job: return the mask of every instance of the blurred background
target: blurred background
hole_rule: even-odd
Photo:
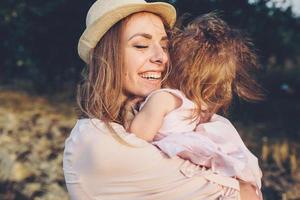
[[[81,79],[81,72],[85,65],[77,56],[77,42],[85,26],[85,16],[88,9],[94,1],[90,0],[53,0],[49,1],[29,0],[1,0],[0,5],[0,158],[0,199],[6,200],[17,199],[68,199],[62,172],[62,156],[64,143],[76,121],[75,106],[76,85]],[[237,128],[248,147],[258,156],[264,174],[263,181],[263,192],[266,200],[284,199],[300,200],[300,116],[300,5],[300,0],[173,0],[168,2],[172,3],[177,9],[179,16],[186,13],[185,23],[197,16],[212,11],[219,11],[223,19],[231,25],[244,31],[252,38],[261,62],[261,68],[256,74],[256,78],[265,90],[266,98],[263,102],[249,103],[235,99],[227,116]]]

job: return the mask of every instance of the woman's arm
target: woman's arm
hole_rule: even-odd
[[[181,105],[181,101],[179,98],[168,92],[161,91],[154,94],[149,98],[144,106],[138,114],[134,118],[129,128],[129,132],[133,133],[137,136],[147,141],[152,141],[154,137],[157,133],[163,122],[164,116],[171,111],[175,109]]]
[[[182,199],[216,199],[224,194],[224,188],[217,184],[212,184],[200,173],[196,173],[200,169],[191,164],[177,157],[171,159],[162,154],[156,147],[138,138],[131,134],[126,133],[125,129],[120,125],[111,123],[116,133],[112,133],[102,121],[95,119],[80,119],[76,124],[65,144],[64,159],[64,172],[71,199],[120,199],[124,200],[141,199],[169,200]],[[113,134],[117,134],[121,138],[129,145],[125,145],[118,141]],[[186,169],[193,174],[192,178],[181,171]],[[75,177],[81,177],[76,181]],[[132,146],[139,145],[136,147]]]

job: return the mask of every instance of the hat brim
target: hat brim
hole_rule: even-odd
[[[158,3],[154,3],[132,4],[114,9],[102,16],[85,29],[79,40],[78,47],[78,53],[81,59],[88,64],[89,62],[89,54],[90,50],[94,48],[103,36],[114,24],[132,14],[139,12],[150,12],[159,15],[163,19],[164,23],[170,27],[174,27],[173,26],[176,20],[176,12],[175,8],[171,5],[163,2]]]

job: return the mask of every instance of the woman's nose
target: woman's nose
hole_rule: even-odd
[[[150,60],[151,60],[151,62],[159,64],[164,65],[166,64],[168,60],[168,56],[166,51],[159,45],[155,46],[153,50],[153,54]]]

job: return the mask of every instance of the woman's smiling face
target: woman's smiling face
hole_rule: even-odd
[[[122,45],[124,48],[124,70],[123,89],[126,94],[145,97],[151,92],[161,87],[162,75],[166,68],[168,61],[168,38],[161,18],[156,15],[145,12],[138,13],[131,16],[126,23],[122,35]]]

